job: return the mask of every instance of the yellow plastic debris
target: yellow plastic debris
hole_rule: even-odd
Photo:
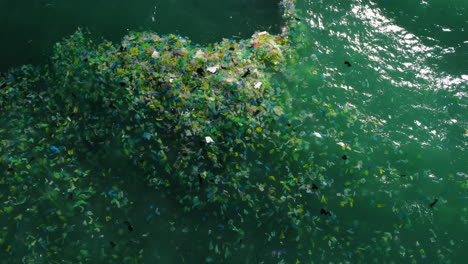
[[[327,203],[327,201],[324,195],[322,195],[321,202],[322,203]]]

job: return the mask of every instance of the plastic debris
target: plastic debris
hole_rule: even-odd
[[[300,32],[304,19],[300,19],[292,0],[282,0],[286,24],[279,36],[260,31],[247,40],[225,40],[203,47],[191,43],[188,39],[171,34],[162,36],[148,32],[131,32],[118,44],[103,42],[96,47],[81,30],[56,45],[49,67],[25,66],[0,75],[0,106],[3,114],[0,118],[0,188],[0,236],[1,258],[11,263],[146,263],[149,254],[144,245],[165,236],[192,236],[188,241],[198,243],[174,262],[191,262],[228,263],[233,255],[244,256],[245,250],[261,240],[261,247],[244,263],[327,263],[339,259],[347,263],[378,262],[390,252],[397,252],[404,262],[417,258],[442,258],[451,249],[442,249],[434,254],[424,247],[444,235],[435,230],[427,241],[408,246],[399,240],[402,232],[414,233],[422,218],[430,224],[434,211],[427,207],[427,196],[421,201],[398,204],[393,194],[372,184],[380,180],[387,186],[406,184],[421,180],[421,175],[389,164],[387,157],[401,154],[379,129],[381,125],[348,104],[324,102],[325,98],[298,92],[291,99],[284,88],[297,78],[290,75],[285,64],[295,65],[299,55],[290,48],[311,45]],[[394,220],[394,230],[376,229],[359,220],[352,212],[358,207]],[[128,189],[135,186],[142,189],[151,187],[153,192],[171,201],[167,203],[139,200],[140,193],[131,195]],[[354,134],[365,130],[370,142],[360,142]],[[303,100],[306,105],[304,113],[295,112],[295,102]],[[388,153],[376,153],[370,144],[381,144]],[[168,247],[184,249],[186,245],[168,243]],[[295,248],[283,248],[287,241],[293,242]],[[460,242],[453,238],[449,243],[454,246]],[[303,87],[302,81],[290,87]],[[284,77],[273,78],[273,73]],[[317,209],[317,203],[326,208]]]
[[[213,66],[215,67],[208,67],[207,70],[208,71],[212,73],[214,73],[220,68],[217,66]]]
[[[155,51],[154,51],[151,56],[152,58],[156,59],[160,57],[160,56],[159,52]]]

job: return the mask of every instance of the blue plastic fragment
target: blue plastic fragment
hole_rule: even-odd
[[[59,153],[60,152],[59,148],[58,148],[55,146],[50,146],[50,150],[54,152],[58,152]]]
[[[151,219],[153,215],[152,214],[148,214],[146,218],[146,220],[148,223]]]
[[[108,195],[112,197],[113,198],[117,198],[118,196],[118,195],[115,190],[109,190],[108,193]]]
[[[144,132],[143,137],[145,139],[149,140],[151,136],[150,133],[146,132]]]

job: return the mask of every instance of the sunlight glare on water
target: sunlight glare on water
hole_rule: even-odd
[[[0,193],[0,263],[169,263],[297,264],[312,263],[465,263],[468,235],[467,91],[468,81],[468,1],[453,0],[402,1],[390,0],[282,0],[280,7],[267,0],[216,1],[186,0],[128,2],[124,1],[83,1],[79,2],[37,1],[37,8],[23,10],[20,2],[0,1],[3,33],[11,38],[1,43],[0,96]],[[78,26],[91,30],[92,37],[79,31],[66,39]]]

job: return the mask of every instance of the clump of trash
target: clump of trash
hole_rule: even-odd
[[[300,59],[295,49],[308,46],[300,32],[303,25],[292,0],[282,0],[280,4],[286,20],[281,35],[258,32],[245,41],[228,39],[206,46],[193,45],[189,39],[172,34],[160,35],[150,32],[131,32],[118,44],[107,42],[95,44],[83,29],[56,44],[49,64],[43,67],[27,65],[0,74],[0,178],[0,257],[20,263],[149,263],[147,239],[160,235],[143,230],[141,226],[156,219],[172,233],[191,234],[190,243],[202,243],[205,263],[223,263],[236,254],[244,254],[253,248],[253,239],[259,239],[264,248],[252,254],[251,263],[258,258],[273,263],[304,263],[299,260],[323,260],[326,253],[339,259],[366,260],[364,253],[374,247],[380,255],[388,252],[400,229],[413,228],[408,213],[402,208],[417,208],[412,205],[391,208],[391,212],[399,222],[394,233],[373,230],[371,242],[354,241],[354,233],[363,231],[358,220],[346,225],[337,216],[336,211],[347,212],[357,204],[356,189],[366,182],[366,176],[407,176],[393,168],[366,164],[371,148],[366,148],[340,130],[340,123],[357,129],[365,125],[352,106],[326,103],[314,96],[296,98],[308,104],[309,112],[294,116],[292,99],[285,89],[289,79],[296,79],[284,67]],[[130,187],[136,183],[147,187],[179,206],[167,215],[169,209],[150,204],[137,204]],[[416,250],[399,247],[401,256],[418,252],[425,258],[426,252],[418,244]],[[180,254],[175,262],[185,263],[199,253],[191,255]],[[144,218],[131,214],[145,207]],[[380,211],[386,204],[372,201]],[[285,248],[286,241],[295,244],[297,248]],[[372,122],[369,131],[375,131],[378,123]],[[334,182],[343,181],[343,186],[336,186]],[[429,207],[437,207],[435,199]],[[205,233],[196,241],[202,229]],[[317,147],[315,155],[310,146]]]
[[[95,45],[84,31],[79,30],[71,36],[56,44],[49,64],[42,68],[29,65],[14,69],[0,76],[0,106],[3,113],[0,128],[0,170],[5,177],[1,177],[0,212],[5,224],[0,233],[0,245],[8,256],[21,254],[23,263],[56,263],[53,257],[60,256],[75,263],[85,263],[99,254],[93,243],[85,243],[76,251],[78,243],[71,240],[79,234],[88,234],[90,239],[101,237],[100,232],[110,223],[116,223],[108,210],[127,210],[131,203],[126,196],[125,186],[117,182],[109,184],[111,178],[117,179],[113,160],[127,160],[139,169],[139,176],[156,189],[173,193],[186,212],[215,205],[214,215],[223,216],[232,213],[227,207],[247,206],[242,213],[256,215],[262,210],[270,210],[285,202],[274,192],[292,190],[283,182],[279,183],[284,177],[280,175],[257,175],[253,168],[260,165],[273,170],[278,164],[268,164],[261,161],[266,153],[282,161],[297,160],[297,155],[287,156],[288,149],[299,149],[302,143],[290,130],[278,131],[277,126],[289,121],[283,109],[287,105],[281,84],[272,81],[272,75],[279,71],[290,55],[288,34],[272,35],[267,32],[256,32],[251,39],[237,41],[227,39],[204,47],[192,44],[188,39],[174,35],[159,35],[149,32],[131,32],[118,45],[108,42]],[[104,253],[114,261],[129,262],[143,256],[121,246],[119,253]],[[232,222],[230,228],[242,238],[242,216]],[[111,248],[128,242],[110,241]],[[128,231],[135,230],[129,221],[125,221]]]

